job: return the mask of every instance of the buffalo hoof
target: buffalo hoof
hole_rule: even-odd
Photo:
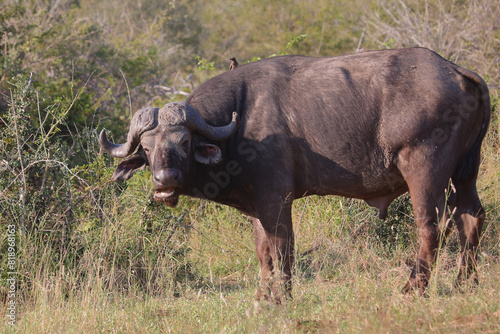
[[[271,288],[267,287],[262,287],[257,290],[256,300],[257,304],[259,302],[267,302],[272,304],[279,305],[288,300],[293,300],[292,295],[290,290],[283,291],[276,287]]]
[[[259,289],[257,293],[256,300],[257,303],[262,302],[266,302],[277,305],[281,305],[282,303],[282,298],[278,295],[280,294],[262,292],[262,289]]]
[[[426,278],[419,278],[421,279],[415,278],[410,278],[409,280],[403,288],[401,292],[405,294],[415,293],[416,295],[420,296],[424,294],[427,286],[428,282]]]
[[[469,287],[474,289],[478,287],[479,285],[479,279],[477,273],[473,273],[469,275],[468,276],[468,277],[464,275],[459,275],[455,281],[454,286],[455,290],[457,290],[461,292],[464,292],[464,288],[469,288]]]

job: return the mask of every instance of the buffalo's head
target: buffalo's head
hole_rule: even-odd
[[[155,190],[154,200],[163,202],[172,208],[177,204],[179,195],[185,184],[185,177],[192,173],[195,161],[204,164],[216,164],[222,160],[222,151],[216,144],[205,142],[204,137],[216,141],[221,141],[230,137],[235,133],[238,127],[238,113],[233,113],[231,123],[225,126],[215,127],[208,124],[204,120],[192,106],[184,102],[168,103],[162,108],[145,108],[138,111],[134,114],[127,137],[127,142],[123,144],[114,144],[108,140],[105,130],[100,133],[99,141],[101,148],[116,158],[125,158],[117,167],[111,178],[112,181],[125,181],[132,177],[134,172],[149,165],[152,173]]]

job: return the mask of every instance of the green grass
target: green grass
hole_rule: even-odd
[[[94,332],[129,333],[180,333],[278,333],[339,332],[368,333],[432,332],[443,333],[498,332],[500,328],[500,301],[498,297],[500,270],[498,251],[498,219],[489,215],[479,265],[480,285],[454,290],[453,285],[456,275],[457,237],[455,232],[442,251],[427,293],[423,296],[401,294],[400,290],[406,281],[417,249],[413,229],[407,232],[414,236],[406,243],[393,248],[384,244],[384,234],[378,236],[372,229],[379,223],[374,210],[357,201],[333,197],[313,198],[295,202],[294,210],[298,252],[294,286],[294,298],[279,306],[267,302],[257,303],[255,298],[258,281],[258,265],[254,253],[251,223],[236,211],[214,204],[185,199],[175,213],[189,211],[184,220],[181,236],[187,241],[186,254],[177,259],[182,262],[176,265],[167,261],[141,262],[151,272],[158,271],[168,283],[160,290],[150,289],[134,273],[134,265],[125,266],[120,259],[127,250],[129,238],[139,238],[137,229],[130,234],[127,230],[138,226],[138,219],[125,226],[111,225],[102,228],[100,241],[87,246],[94,254],[80,261],[81,268],[44,271],[43,266],[52,260],[41,258],[36,266],[40,273],[31,278],[32,284],[21,303],[16,328],[4,327],[5,332],[69,333]],[[166,279],[168,270],[180,270],[186,266],[190,267],[173,281]],[[104,247],[107,253],[118,248],[116,257],[98,252]],[[114,275],[109,271],[114,260],[117,267]],[[145,255],[146,247],[135,251],[141,256]],[[118,277],[129,276],[130,284]],[[85,279],[78,282],[78,275],[85,275]],[[126,260],[133,261],[137,253]],[[120,244],[113,246],[111,239]],[[144,179],[150,176],[144,172]],[[158,241],[149,247],[162,243]]]
[[[206,278],[199,288],[187,286],[180,296],[166,295],[159,297],[135,291],[125,293],[100,291],[79,291],[67,298],[57,297],[56,291],[47,292],[23,306],[22,316],[17,325],[18,333],[32,332],[45,333],[63,332],[72,333],[88,332],[137,333],[161,332],[212,333],[231,333],[338,332],[368,333],[432,332],[443,333],[498,332],[500,328],[500,302],[498,298],[500,267],[498,262],[482,260],[479,270],[482,278],[479,288],[466,287],[460,292],[451,290],[456,270],[445,268],[438,270],[426,296],[403,295],[399,292],[408,275],[408,266],[400,262],[401,255],[390,258],[377,256],[377,250],[370,247],[358,247],[357,251],[350,246],[338,251],[348,253],[350,261],[339,261],[335,273],[321,269],[313,275],[298,274],[295,283],[293,299],[279,306],[265,302],[260,304],[255,301],[256,271],[252,270],[243,277],[236,274],[232,276],[214,276],[213,281]],[[445,261],[453,261],[444,254]]]

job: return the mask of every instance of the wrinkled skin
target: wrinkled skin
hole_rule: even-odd
[[[259,296],[280,302],[284,286],[285,294],[291,294],[294,241],[291,214],[292,200],[309,195],[338,195],[362,199],[379,210],[380,219],[386,218],[388,205],[400,195],[409,191],[419,232],[419,249],[415,266],[403,291],[422,290],[426,287],[436,257],[441,235],[451,232],[450,212],[459,232],[462,250],[458,283],[475,275],[477,249],[485,216],[476,189],[481,144],[489,124],[490,110],[488,89],[483,80],[474,73],[445,60],[426,48],[377,51],[331,58],[314,58],[298,56],[276,57],[244,65],[208,80],[189,97],[186,104],[168,104],[157,113],[169,115],[174,108],[193,108],[210,126],[221,127],[233,126],[225,134],[225,138],[206,135],[181,122],[150,122],[145,131],[133,130],[140,135],[130,135],[128,142],[136,143],[137,153],[119,147],[115,150],[130,157],[118,164],[113,180],[127,180],[136,169],[149,165],[154,179],[155,198],[172,207],[176,205],[180,194],[203,198],[234,207],[252,217],[257,253],[260,262],[262,285]],[[104,133],[101,137],[101,145],[111,153],[116,145],[108,142]],[[456,191],[449,199],[443,191],[451,181]],[[239,123],[231,120],[232,112],[239,114]],[[139,117],[131,125],[131,133],[135,125],[145,121]]]

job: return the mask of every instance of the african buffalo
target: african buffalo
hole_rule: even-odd
[[[336,57],[318,58],[299,56],[284,56],[266,59],[240,66],[206,81],[184,102],[170,103],[161,108],[147,108],[137,111],[132,119],[126,143],[117,145],[109,141],[104,130],[100,134],[100,146],[115,158],[127,158],[119,163],[112,177],[113,182],[128,180],[137,169],[149,165],[155,186],[155,199],[174,208],[180,195],[204,198],[236,208],[252,218],[263,287],[259,295],[278,299],[282,285],[291,293],[294,240],[291,215],[292,200],[311,195],[338,195],[365,200],[370,205],[379,209],[380,218],[385,218],[389,203],[409,190],[419,233],[419,251],[415,266],[403,291],[423,290],[428,283],[432,266],[435,262],[441,233],[450,233],[450,214],[458,228],[462,250],[458,282],[475,276],[476,255],[485,215],[476,191],[481,145],[490,120],[490,103],[487,85],[477,74],[453,64],[428,49],[413,48],[393,50],[373,51]],[[276,271],[280,274],[280,285],[268,284]],[[444,191],[451,183],[456,192],[448,198]]]

